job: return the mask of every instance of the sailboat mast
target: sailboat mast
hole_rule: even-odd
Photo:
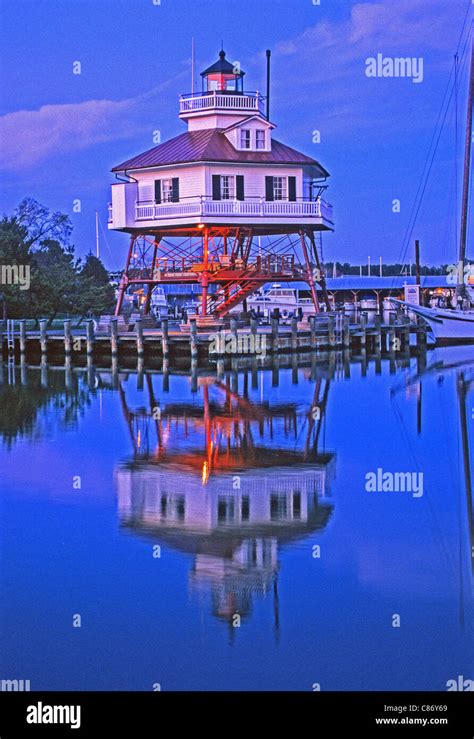
[[[96,212],[96,256],[98,260],[99,258],[99,215],[97,210]]]
[[[468,100],[466,130],[464,168],[460,237],[458,267],[458,292],[463,289],[464,283],[464,269],[466,257],[467,233],[469,198],[469,185],[470,175],[471,153],[472,124],[473,114],[474,82],[474,39],[471,39],[471,53],[470,76]]]

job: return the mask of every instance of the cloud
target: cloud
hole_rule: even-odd
[[[277,70],[275,74],[275,96],[284,109],[303,110],[305,119],[311,115],[316,126],[324,126],[332,133],[345,133],[353,128],[389,131],[397,127],[426,125],[425,115],[432,93],[437,96],[438,88],[445,85],[466,7],[465,0],[379,0],[379,2],[360,2],[353,5],[349,16],[335,21],[321,20],[313,26],[306,28],[298,37],[281,42],[275,49],[275,65],[282,65],[282,74]],[[365,74],[366,59],[380,53],[394,57],[424,57],[425,85],[413,85],[410,80],[382,79],[368,79]]]
[[[7,171],[21,171],[41,164],[51,157],[88,148],[97,144],[129,138],[149,129],[143,116],[143,107],[149,107],[148,101],[155,96],[164,91],[176,80],[174,78],[138,96],[120,101],[104,100],[91,100],[69,104],[45,105],[36,110],[22,110],[13,112],[0,117],[0,139],[2,143],[0,155],[0,168]]]

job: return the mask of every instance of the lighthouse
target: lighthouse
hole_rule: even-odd
[[[274,135],[276,125],[270,120],[268,99],[257,91],[248,91],[244,82],[246,75],[239,64],[230,62],[222,49],[217,60],[201,73],[202,91],[180,95],[179,117],[187,128],[185,132],[119,164],[111,169],[118,181],[112,185],[112,198],[109,207],[109,228],[129,234],[130,242],[116,308],[117,315],[121,312],[124,294],[131,285],[145,287],[144,313],[149,313],[153,289],[159,285],[199,285],[203,296],[199,308],[198,326],[221,320],[248,296],[269,281],[288,282],[305,280],[308,284],[316,313],[319,309],[316,283],[323,277],[315,233],[334,229],[332,207],[324,198],[329,173],[317,160],[279,141]]]

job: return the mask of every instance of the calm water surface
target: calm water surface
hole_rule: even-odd
[[[2,573],[0,678],[30,679],[32,690],[151,690],[157,682],[165,690],[311,690],[316,682],[325,690],[445,690],[449,679],[473,678],[472,515],[470,492],[474,414],[474,348],[433,350],[422,362],[368,364],[331,362],[198,375],[120,373],[52,370],[4,371],[0,394],[0,498]],[[423,496],[405,492],[365,492],[366,474],[376,470],[423,473]],[[73,628],[74,615],[80,615],[81,628]]]

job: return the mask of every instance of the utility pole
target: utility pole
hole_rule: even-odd
[[[420,285],[421,284],[421,280],[420,278],[421,274],[420,267],[420,247],[419,240],[415,240],[415,252],[416,274],[416,285]]]

